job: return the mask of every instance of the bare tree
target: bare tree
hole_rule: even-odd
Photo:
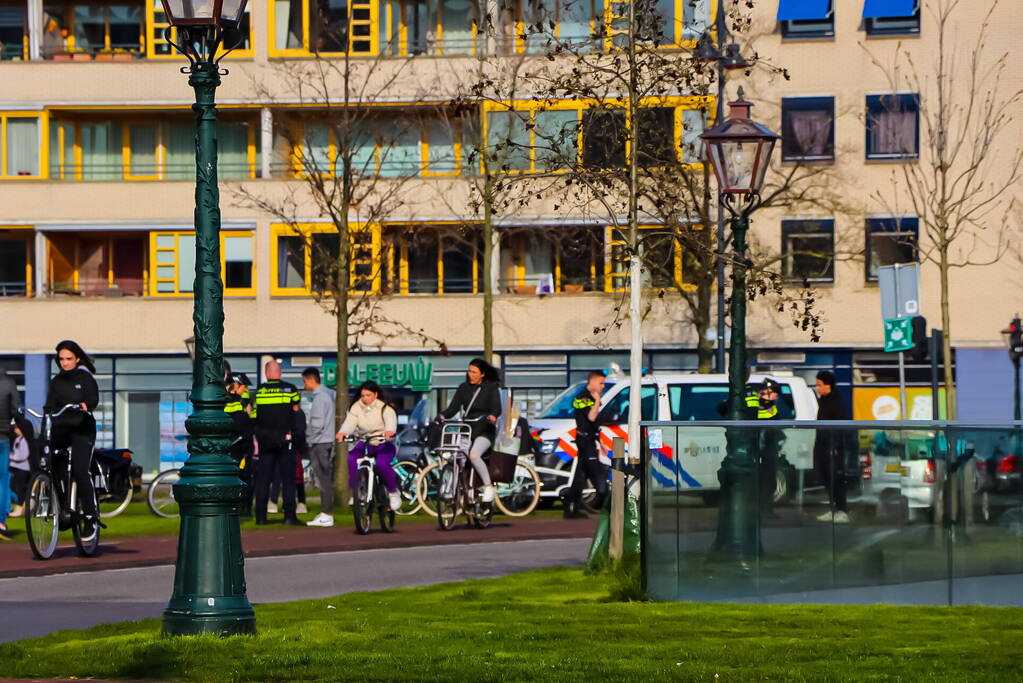
[[[990,265],[998,261],[1008,250],[1007,220],[1017,200],[1014,193],[1023,174],[1023,153],[1016,144],[1014,111],[1023,100],[1023,89],[1005,90],[1006,71],[1010,64],[1008,52],[990,57],[986,39],[1000,1],[991,2],[973,39],[967,43],[957,34],[960,0],[935,0],[924,8],[934,27],[925,29],[937,38],[936,53],[925,55],[926,63],[918,64],[912,53],[899,47],[890,63],[871,54],[872,62],[886,75],[892,94],[909,89],[919,116],[921,135],[919,161],[906,161],[893,170],[891,187],[874,193],[874,199],[897,215],[897,208],[907,202],[918,218],[921,234],[916,247],[921,261],[935,265],[939,276],[947,418],[955,419],[956,397],[951,352],[953,339],[950,300],[950,274],[952,270]],[[893,95],[883,109],[889,116],[903,114],[900,98]],[[868,120],[868,126],[884,127],[883,121]],[[907,141],[906,152],[916,146]]]

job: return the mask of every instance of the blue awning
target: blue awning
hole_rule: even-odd
[[[894,18],[911,17],[915,15],[917,11],[917,0],[865,0],[864,4],[863,15],[864,18]]]
[[[831,0],[779,0],[777,17],[777,21],[825,19],[831,14]]]

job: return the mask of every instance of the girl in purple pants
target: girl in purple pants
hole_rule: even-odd
[[[400,509],[402,502],[398,487],[397,477],[391,465],[396,453],[395,447],[392,441],[397,429],[397,415],[395,409],[383,400],[380,386],[375,381],[366,381],[359,388],[358,399],[351,407],[337,435],[337,439],[341,440],[351,434],[358,436],[370,436],[370,443],[360,442],[352,448],[348,455],[349,485],[354,488],[357,471],[357,461],[369,447],[369,454],[375,457],[375,467],[387,489],[390,507],[394,510]]]

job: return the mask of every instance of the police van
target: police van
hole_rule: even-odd
[[[724,428],[706,428],[687,434],[685,429],[664,427],[657,436],[661,440],[652,451],[651,463],[653,480],[658,487],[678,488],[702,492],[707,503],[715,500],[719,487],[717,473],[726,451]],[[728,398],[728,377],[724,374],[652,374],[642,377],[640,396],[641,420],[684,422],[723,419],[718,407]],[[573,400],[585,387],[586,382],[579,382],[558,395],[531,424],[540,443],[539,465],[567,471],[576,455]],[[781,502],[791,499],[798,487],[799,471],[812,469],[814,430],[787,430],[776,475],[775,500]],[[612,376],[607,379],[598,422],[602,423],[600,440],[608,453],[616,436],[628,440],[627,427],[630,405],[628,376]],[[777,404],[781,420],[816,420],[817,397],[803,379],[789,374],[763,374],[753,373],[749,382],[756,385],[769,376],[783,387]]]

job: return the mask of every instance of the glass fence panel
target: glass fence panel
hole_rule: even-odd
[[[951,426],[938,423],[803,423],[766,421],[753,423],[653,423],[645,425],[645,474],[644,567],[648,593],[658,600],[931,604],[980,602],[978,578],[1004,577],[1018,587],[1023,563],[1023,433],[1003,428]]]

